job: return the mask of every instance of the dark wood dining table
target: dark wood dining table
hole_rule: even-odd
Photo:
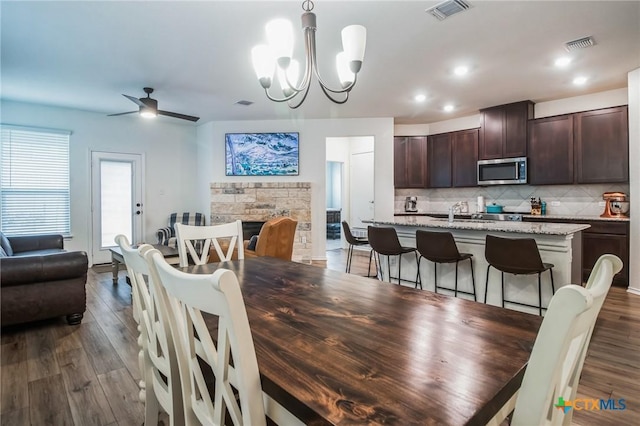
[[[486,424],[519,388],[541,320],[538,316],[387,283],[314,266],[265,257],[180,268],[191,273],[211,273],[221,267],[234,271],[239,280],[254,341],[264,391],[307,424],[346,424],[449,425]]]

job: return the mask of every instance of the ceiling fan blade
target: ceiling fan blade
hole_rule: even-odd
[[[129,114],[136,113],[140,112],[138,111],[129,111],[131,112],[127,112],[112,114],[107,115],[109,116],[117,116]]]
[[[141,107],[146,107],[146,106],[140,99],[127,95],[123,94],[123,96],[124,96],[136,104]]]
[[[198,121],[200,117],[191,116],[172,112],[160,110],[156,111],[159,115],[163,115],[177,118],[187,120],[194,122]]]

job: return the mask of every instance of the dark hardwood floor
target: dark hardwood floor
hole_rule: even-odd
[[[1,338],[0,419],[2,425],[114,425],[125,426],[142,424],[144,417],[143,405],[138,398],[138,390],[137,329],[131,315],[130,288],[125,283],[122,270],[119,286],[113,286],[109,268],[97,267],[90,270],[87,286],[87,310],[81,326],[68,326],[63,318],[3,329]],[[628,294],[623,288],[613,286],[601,311],[588,353],[578,391],[578,398],[599,399],[625,399],[627,410],[575,411],[573,424],[586,425],[640,425],[640,297]],[[327,268],[343,271],[346,263],[346,250],[327,251]],[[355,251],[352,269],[353,274],[366,275],[369,251]]]

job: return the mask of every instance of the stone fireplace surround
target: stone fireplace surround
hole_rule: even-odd
[[[210,205],[211,209],[210,224],[228,223],[239,219],[243,221],[266,221],[274,217],[287,216],[298,221],[294,243],[292,260],[298,262],[309,263],[311,259],[312,244],[311,237],[311,184],[307,182],[222,182],[210,184]]]

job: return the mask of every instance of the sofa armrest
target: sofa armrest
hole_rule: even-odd
[[[88,268],[88,262],[87,253],[80,251],[64,252],[39,256],[11,257],[0,258],[0,286],[6,287],[45,281],[54,281],[80,277],[87,274]]]
[[[63,249],[64,245],[63,236],[56,234],[50,235],[41,235],[21,236],[7,237],[11,245],[11,248],[15,254],[28,251],[32,251],[52,249]]]
[[[161,228],[156,231],[156,233],[158,244],[165,245],[169,245],[169,240],[174,236],[173,233],[173,228],[171,227],[164,227],[166,228]]]

